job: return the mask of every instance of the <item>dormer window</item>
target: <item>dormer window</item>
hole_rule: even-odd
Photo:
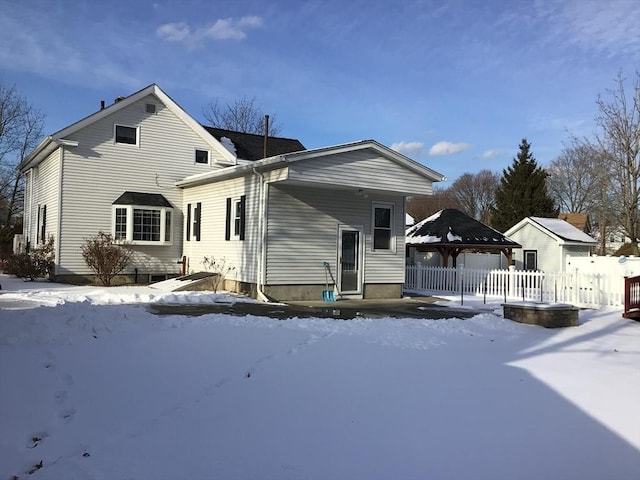
[[[208,164],[209,162],[209,151],[207,150],[196,149],[195,152],[195,163],[198,164]]]
[[[138,138],[139,130],[137,127],[133,127],[121,125],[115,125],[115,143],[138,145]]]

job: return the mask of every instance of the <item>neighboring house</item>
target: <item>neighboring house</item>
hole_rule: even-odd
[[[592,229],[590,220],[588,214],[584,213],[560,213],[558,218],[565,221],[584,233],[588,235],[592,235]]]
[[[537,270],[552,273],[558,273],[564,271],[567,256],[577,257],[590,255],[592,248],[598,243],[595,239],[563,220],[555,218],[527,217],[506,231],[505,235],[522,245],[522,251],[516,252],[514,256],[516,269]]]
[[[201,126],[156,85],[151,85],[47,137],[19,166],[26,179],[24,238],[33,247],[54,236],[56,255],[54,275],[58,281],[81,282],[92,277],[79,251],[86,239],[102,230],[132,244],[135,254],[130,268],[125,272],[129,281],[145,282],[175,276],[183,269],[190,274],[204,270],[204,258],[213,259],[233,269],[227,274],[225,288],[283,300],[321,298],[325,285],[324,261],[328,263],[341,295],[367,298],[400,297],[405,272],[404,251],[405,198],[410,195],[431,194],[433,182],[445,180],[443,176],[372,140],[306,151],[298,140],[268,137],[265,158],[263,137]]]
[[[407,255],[410,261],[415,261],[420,253],[429,252],[437,252],[438,256],[431,254],[425,263],[434,264],[434,262],[446,267],[457,267],[457,257],[463,252],[501,252],[506,258],[506,266],[511,264],[513,249],[519,249],[520,245],[503,234],[456,209],[444,209],[408,228],[406,232]]]

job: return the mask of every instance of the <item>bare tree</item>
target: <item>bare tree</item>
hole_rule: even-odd
[[[262,107],[257,104],[255,97],[251,98],[244,96],[231,103],[221,105],[217,99],[206,105],[203,109],[203,117],[214,127],[229,130],[255,134],[264,134],[265,126],[265,115],[263,112]],[[269,136],[277,136],[282,129],[274,115],[269,115]]]
[[[412,197],[407,204],[407,213],[413,217],[418,222],[426,218],[443,209],[450,208],[455,208],[460,209],[460,206],[451,189],[434,186],[432,195],[424,195]]]
[[[25,98],[19,95],[15,87],[6,87],[0,83],[0,199],[1,205],[5,211],[5,217],[1,219],[6,225],[10,225],[13,215],[21,208],[23,193],[23,185],[18,166],[36,145],[42,135],[44,120],[44,114],[29,104]]]
[[[597,228],[600,240],[599,254],[606,254],[606,239],[613,225],[610,219],[616,215],[615,201],[611,181],[610,168],[607,164],[605,157],[599,147],[588,140],[572,137],[571,141],[551,163],[547,169],[549,176],[547,180],[549,191],[563,213],[587,213]]]
[[[456,198],[462,211],[468,215],[484,223],[490,223],[491,210],[495,202],[495,192],[500,183],[500,175],[487,169],[484,169],[475,174],[469,173],[464,173],[454,182],[450,188],[454,197]]]
[[[623,228],[626,234],[631,240],[633,249],[638,253],[638,244],[640,233],[639,197],[640,167],[640,73],[636,71],[636,76],[631,97],[627,98],[623,76],[620,72],[616,79],[616,87],[611,90],[607,90],[608,100],[598,96],[597,103],[599,114],[596,118],[597,127],[596,142],[609,169],[615,203],[614,218]]]

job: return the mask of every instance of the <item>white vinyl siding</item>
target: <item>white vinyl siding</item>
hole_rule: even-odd
[[[337,271],[338,258],[338,229],[340,225],[364,228],[364,283],[403,283],[405,270],[404,245],[404,197],[385,195],[366,198],[356,195],[354,191],[325,189],[280,185],[270,187],[268,204],[267,255],[266,285],[287,284],[321,284],[325,282],[323,262],[328,262],[334,275]],[[372,252],[372,206],[375,201],[394,206],[393,233],[396,238],[396,251],[383,255]]]
[[[295,182],[321,183],[338,187],[343,186],[347,187],[356,186],[365,190],[380,190],[392,192],[401,192],[427,195],[432,193],[432,183],[424,177],[399,164],[381,156],[373,150],[368,149],[353,152],[337,154],[318,159],[302,160],[290,163],[288,175],[289,180]]]
[[[194,165],[194,149],[203,144],[203,139],[187,126],[167,108],[150,95],[70,135],[67,139],[78,141],[78,147],[67,147],[65,153],[63,178],[64,182],[63,199],[64,221],[62,227],[61,274],[90,274],[79,252],[80,248],[87,238],[101,231],[112,232],[112,204],[124,191],[130,191],[163,195],[173,206],[171,233],[172,245],[138,245],[134,247],[135,254],[133,262],[125,273],[132,273],[136,267],[142,273],[178,273],[181,267],[176,263],[182,254],[182,190],[176,187],[175,182],[189,175],[202,172],[203,165]],[[113,135],[115,124],[140,127],[140,141],[138,146],[115,144]],[[146,113],[146,103],[156,103],[156,113]],[[215,165],[206,168],[223,168]]]
[[[192,234],[190,240],[184,242],[184,253],[188,259],[188,271],[192,273],[204,270],[202,262],[204,257],[213,258],[218,261],[224,261],[226,265],[235,267],[234,271],[228,274],[227,278],[250,283],[258,283],[258,265],[261,240],[259,230],[259,200],[260,192],[259,183],[255,175],[184,189],[183,209],[186,213],[187,205],[201,203],[200,241],[195,241]],[[225,239],[227,220],[227,199],[239,199],[242,195],[246,196],[245,205],[246,213],[244,241],[229,241]],[[232,239],[234,230],[234,213],[232,209],[230,221]]]
[[[38,237],[42,234],[39,230],[39,210],[42,215],[42,210],[46,205],[46,218],[45,237],[53,236],[57,240],[58,210],[59,197],[58,193],[60,161],[60,149],[56,150],[36,168],[32,169],[26,176],[25,193],[25,209],[24,230],[26,237],[31,247],[35,247],[39,244]]]
[[[551,273],[560,272],[562,269],[562,259],[561,248],[555,238],[528,223],[508,238],[522,245],[522,249],[514,249],[513,253],[513,257],[516,262],[516,267],[520,269],[524,268],[524,261],[523,256],[525,250],[537,250],[537,266],[538,270]]]

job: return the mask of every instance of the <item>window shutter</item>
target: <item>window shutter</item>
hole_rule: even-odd
[[[186,229],[186,240],[189,241],[190,239],[191,219],[191,204],[188,204],[187,207]]]
[[[201,223],[201,202],[198,202],[194,214],[195,217],[194,222],[194,236],[196,241],[200,241]]]
[[[240,226],[239,239],[244,241],[245,237],[245,220],[246,214],[245,216],[246,208],[246,195],[242,195],[240,199]]]
[[[45,243],[46,239],[46,205],[44,205],[42,211],[42,226],[41,235],[42,243]]]
[[[230,240],[231,236],[231,214],[232,200],[229,196],[226,200],[226,211],[225,234],[225,240]]]

